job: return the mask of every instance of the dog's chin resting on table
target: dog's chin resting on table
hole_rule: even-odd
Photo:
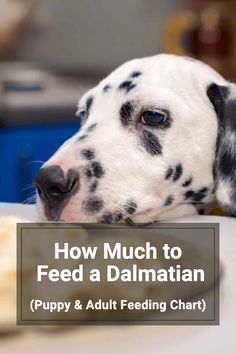
[[[37,204],[41,220],[77,222],[101,222],[105,223],[126,222],[144,223],[165,220],[191,214],[201,213],[216,200],[226,213],[232,216],[236,215],[236,117],[236,85],[227,81],[206,64],[190,58],[161,54],[156,56],[129,61],[117,69],[82,97],[79,103],[77,115],[81,123],[81,129],[60,147],[58,151],[42,166],[35,178],[35,185],[37,189]]]

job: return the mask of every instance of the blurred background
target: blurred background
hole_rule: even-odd
[[[0,0],[0,201],[11,202],[33,202],[31,185],[34,174],[62,143],[80,128],[75,116],[77,102],[81,95],[117,66],[130,59],[165,52],[195,57],[208,63],[230,80],[235,80],[236,73],[236,0],[167,0],[163,1],[151,0],[67,0]]]

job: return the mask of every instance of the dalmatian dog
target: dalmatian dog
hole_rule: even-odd
[[[129,61],[117,69],[82,97],[79,103],[77,115],[81,123],[81,129],[60,147],[58,151],[42,166],[35,178],[35,184],[37,191],[37,203],[41,220],[76,222],[109,223],[125,222],[146,223],[165,220],[191,214],[201,213],[204,206],[216,200],[229,215],[236,215],[236,117],[236,86],[228,82],[206,64],[190,58],[164,54],[156,56]]]

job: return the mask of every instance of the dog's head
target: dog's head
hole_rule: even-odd
[[[136,222],[149,222],[161,219],[165,212],[183,204],[209,203],[214,199],[215,191],[219,200],[230,213],[236,214],[236,193],[231,185],[236,184],[236,174],[232,167],[235,163],[236,122],[232,118],[236,108],[236,103],[232,85],[228,84],[223,78],[208,66],[192,59],[163,54],[148,58],[133,60],[121,66],[99,84],[82,97],[78,107],[78,116],[82,125],[80,131],[64,144],[41,169],[34,180],[38,191],[38,206],[41,213],[49,220],[59,220],[85,222],[116,222],[132,219]]]

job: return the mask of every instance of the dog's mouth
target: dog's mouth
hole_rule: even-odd
[[[38,209],[40,217],[41,218],[49,222],[64,222],[71,223],[69,222],[82,223],[87,223],[110,224],[119,224],[124,223],[129,225],[134,226],[138,224],[143,224],[155,221],[151,216],[153,209],[151,208],[140,209],[137,211],[131,208],[128,212],[120,208],[112,211],[107,211],[103,213],[100,213],[96,216],[88,216],[84,213],[78,210],[75,206],[71,207],[67,205],[63,208],[50,208],[43,203],[41,199],[38,199]]]

